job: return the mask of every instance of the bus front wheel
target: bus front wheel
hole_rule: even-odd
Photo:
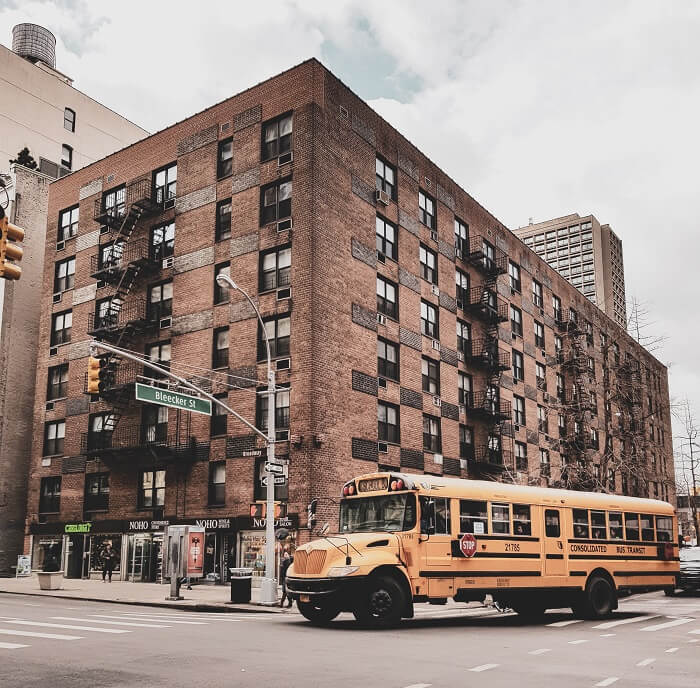
[[[377,576],[369,579],[361,599],[353,613],[357,621],[364,626],[378,628],[390,628],[399,624],[405,604],[404,593],[399,583],[393,578],[389,576]]]
[[[323,625],[328,623],[334,619],[340,612],[340,608],[335,605],[329,604],[324,605],[317,602],[298,602],[297,604],[300,612],[307,620],[316,625]]]
[[[582,595],[572,606],[572,610],[575,616],[588,619],[595,619],[604,618],[610,615],[616,606],[616,595],[614,587],[608,579],[602,576],[595,575],[590,578]]]

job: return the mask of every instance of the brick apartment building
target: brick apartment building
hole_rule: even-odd
[[[70,576],[84,576],[99,567],[99,551],[108,539],[121,554],[121,576],[136,580],[157,580],[163,524],[198,521],[206,525],[206,572],[221,573],[234,563],[262,568],[261,445],[239,421],[223,416],[208,417],[135,402],[132,388],[138,375],[153,376],[125,360],[112,359],[112,379],[99,400],[84,394],[88,347],[93,336],[148,355],[222,395],[245,417],[264,423],[265,354],[256,317],[240,294],[217,289],[214,276],[224,269],[258,302],[271,338],[280,388],[276,402],[279,455],[289,457],[288,479],[280,486],[278,518],[302,542],[310,535],[298,518],[311,498],[319,497],[321,518],[334,521],[340,487],[349,477],[381,468],[641,493],[673,499],[668,384],[663,367],[318,62],[311,60],[51,184],[37,387],[48,392],[36,402],[26,541],[35,568],[56,555]],[[75,278],[65,281],[64,261],[74,261]]]

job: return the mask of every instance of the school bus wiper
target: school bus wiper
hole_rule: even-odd
[[[350,547],[362,557],[363,557],[362,553],[353,545],[350,543],[349,539],[340,535],[336,535],[331,537],[336,537],[344,540],[346,545],[346,551],[344,552],[341,547],[332,542],[329,536],[323,536],[323,538],[329,542],[333,546],[344,554],[346,558],[346,565],[350,565],[351,561],[349,553],[349,549]]]

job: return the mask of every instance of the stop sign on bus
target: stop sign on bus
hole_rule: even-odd
[[[476,544],[476,540],[473,534],[469,533],[466,533],[461,536],[460,541],[460,550],[463,556],[470,558],[474,556],[477,548]]]

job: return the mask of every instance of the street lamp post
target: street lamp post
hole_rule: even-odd
[[[262,581],[260,603],[264,605],[275,605],[277,601],[277,583],[275,575],[274,499],[274,475],[266,469],[266,513],[265,576]],[[267,360],[268,431],[266,443],[268,470],[270,464],[275,462],[275,443],[276,439],[275,414],[275,373],[272,366],[272,362],[269,338],[261,315],[256,305],[247,293],[227,275],[222,273],[216,279],[220,286],[227,286],[241,293],[247,300],[254,310],[260,323],[266,346]]]

